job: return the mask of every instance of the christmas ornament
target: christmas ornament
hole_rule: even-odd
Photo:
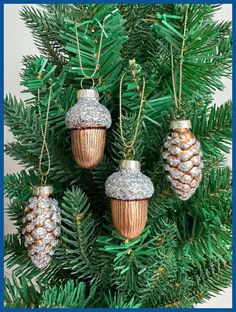
[[[42,142],[42,146],[39,161],[39,171],[41,178],[41,185],[33,187],[33,193],[35,196],[30,198],[25,208],[23,221],[24,227],[23,232],[25,240],[25,245],[28,250],[28,254],[35,266],[41,269],[45,268],[50,261],[54,253],[54,249],[57,244],[61,229],[61,223],[60,210],[58,206],[58,202],[52,198],[53,188],[51,185],[46,185],[48,175],[49,175],[51,164],[49,149],[47,143],[47,132],[49,115],[52,93],[52,88],[53,86],[50,80],[50,85],[48,101],[45,122],[45,127],[41,126]],[[45,151],[47,158],[47,170],[43,171],[42,164],[43,158]],[[40,90],[38,90],[38,98],[39,116],[42,118],[40,107]]]
[[[95,55],[96,59],[96,64],[93,73],[89,75],[85,73],[82,63],[81,52],[78,32],[77,29],[78,25],[75,22],[75,30],[78,54],[81,73],[82,71],[83,78],[81,78],[81,90],[78,91],[77,96],[78,101],[69,111],[66,116],[66,124],[69,129],[71,129],[71,136],[72,152],[77,163],[83,168],[89,169],[95,167],[102,159],[104,151],[106,136],[106,129],[111,126],[111,116],[107,108],[106,108],[99,103],[99,96],[97,90],[94,89],[94,77],[100,67],[99,63],[101,54],[102,44],[104,33],[104,20],[103,23],[98,23],[99,27],[101,27],[101,36],[98,51]],[[83,89],[83,79],[92,79],[93,85],[91,89]]]
[[[128,141],[124,136],[122,121],[122,85],[125,73],[120,80],[120,99],[119,103],[120,123],[120,129],[121,137],[124,148],[124,154],[125,160],[120,161],[120,171],[112,174],[107,180],[105,184],[106,195],[111,198],[111,208],[113,224],[117,232],[126,239],[133,239],[141,234],[145,226],[147,218],[148,200],[153,195],[153,185],[150,179],[140,172],[140,163],[132,159],[135,155],[134,144],[136,140],[139,127],[141,122],[141,118],[144,101],[145,81],[143,77],[143,86],[142,91],[140,94],[140,104],[136,127],[135,128],[133,138]],[[132,71],[134,80],[136,78],[136,72],[134,67]],[[134,66],[135,64],[133,60],[131,65]]]
[[[141,173],[140,168],[140,164],[138,161],[130,160],[122,160],[120,163],[120,170],[112,174],[107,180],[105,184],[106,195],[111,198],[111,207],[113,224],[117,232],[126,239],[133,239],[141,234],[146,224],[148,207],[148,200],[152,195],[154,191],[152,182],[148,177]]]
[[[101,161],[103,156],[106,138],[106,129],[111,126],[111,115],[107,108],[99,103],[99,95],[96,89],[84,89],[78,90],[77,95],[78,101],[69,111],[66,116],[66,126],[71,129],[71,136],[72,152],[77,163],[83,168],[93,168]]]
[[[35,266],[41,269],[45,268],[48,264],[53,256],[55,247],[57,244],[61,229],[61,222],[60,211],[57,200],[56,200],[51,197],[53,193],[53,187],[49,185],[47,186],[35,186],[33,192],[35,196],[30,198],[25,208],[23,221],[24,225],[24,231],[25,245],[28,250],[28,254]]]
[[[203,163],[202,164],[201,157],[200,144],[197,140],[194,135],[190,130],[191,126],[190,120],[182,120],[180,121],[173,121],[171,124],[172,133],[170,137],[168,137],[164,145],[165,150],[163,154],[163,157],[166,163],[165,168],[168,173],[168,178],[172,185],[174,190],[178,197],[182,200],[186,200],[190,198],[197,188],[201,180]]]
[[[191,126],[190,120],[177,120],[177,116],[182,115],[182,97],[183,65],[187,27],[188,11],[190,5],[186,5],[183,36],[180,58],[179,73],[179,96],[177,96],[174,69],[174,61],[173,48],[171,45],[171,66],[173,91],[176,109],[176,113],[175,120],[171,124],[172,133],[170,137],[168,137],[164,145],[164,150],[163,157],[165,161],[165,169],[168,173],[167,177],[171,183],[174,190],[178,197],[179,198],[184,201],[190,198],[197,188],[201,180],[203,163],[202,164],[201,157],[200,144],[190,130]]]

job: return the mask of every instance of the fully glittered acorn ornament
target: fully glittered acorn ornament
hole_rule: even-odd
[[[61,230],[61,220],[60,211],[57,200],[52,198],[53,190],[52,186],[36,186],[33,191],[34,197],[31,197],[26,205],[24,212],[23,225],[24,223],[24,230],[23,230],[25,241],[25,245],[28,250],[28,254],[35,266],[41,269],[45,268],[49,263],[54,253],[55,246],[57,245]]]
[[[109,110],[104,106],[99,103],[99,95],[97,90],[93,89],[82,89],[77,91],[77,102],[68,112],[66,116],[66,124],[69,129],[71,129],[71,140],[73,156],[80,167],[88,169],[97,166],[103,158],[106,138],[106,129],[111,126],[111,116]]]
[[[140,164],[138,161],[130,160],[122,160],[120,163],[120,170],[112,174],[107,180],[105,184],[106,195],[111,198],[111,208],[113,224],[117,232],[123,237],[131,240],[139,236],[143,231],[147,220],[148,200],[152,195],[154,191],[153,185],[151,179],[140,172]]]
[[[163,157],[165,161],[165,168],[168,173],[168,179],[171,183],[174,190],[178,197],[179,198],[184,201],[189,199],[194,193],[199,185],[200,181],[201,181],[203,164],[201,159],[201,155],[200,144],[194,135],[190,130],[191,126],[190,120],[180,120],[178,121],[172,121],[171,126],[172,131],[171,136],[168,137],[164,145],[164,150]]]

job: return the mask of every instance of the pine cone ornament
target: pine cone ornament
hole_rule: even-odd
[[[61,228],[61,220],[60,211],[57,200],[51,198],[53,191],[52,186],[36,186],[33,192],[35,196],[30,198],[25,208],[23,221],[24,225],[24,229],[23,231],[25,239],[25,245],[28,250],[28,254],[35,266],[41,269],[45,268],[50,261],[54,253],[55,246],[57,245],[60,234]]]
[[[111,198],[111,208],[113,224],[117,232],[123,237],[130,240],[139,236],[142,232],[146,224],[148,207],[148,200],[152,195],[154,191],[153,185],[149,177],[146,176],[140,172],[140,164],[138,161],[128,160],[122,160],[120,163],[120,170],[112,174],[106,181],[105,186],[107,196]]]
[[[164,150],[163,157],[165,161],[165,169],[168,173],[168,178],[171,183],[174,190],[178,197],[179,198],[184,201],[189,199],[194,193],[199,185],[200,181],[201,181],[203,164],[201,158],[200,144],[194,135],[190,130],[191,126],[190,120],[183,120],[179,121],[172,121],[171,126],[172,132],[171,137],[168,137],[164,145]]]
[[[72,151],[75,159],[79,166],[87,169],[95,167],[102,160],[104,152],[106,137],[106,129],[111,126],[111,115],[107,108],[99,103],[99,95],[96,89],[83,89],[77,91],[77,102],[68,112],[66,116],[66,124],[69,129],[71,129],[71,137]]]

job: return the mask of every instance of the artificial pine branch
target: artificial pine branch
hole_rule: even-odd
[[[230,146],[232,139],[232,103],[233,102],[229,101],[217,108],[216,105],[212,106],[208,112],[206,109],[202,111],[201,116],[197,117],[195,114],[193,121],[193,130],[200,142],[205,157],[209,157],[218,156],[221,152],[228,153],[230,152]]]
[[[64,16],[62,10],[59,15],[55,13],[57,12],[51,11],[49,15],[45,9],[45,11],[38,9],[32,8],[34,7],[25,6],[21,12],[21,18],[25,21],[26,25],[30,28],[36,45],[43,56],[48,57],[52,62],[56,64],[60,67],[67,62],[67,60],[61,51],[61,44],[58,38],[59,38],[58,34],[63,24]]]
[[[33,308],[38,307],[38,305],[40,298],[40,294],[36,289],[32,282],[28,282],[26,278],[22,275],[18,280],[14,274],[13,275],[12,282],[7,278],[5,278],[4,302],[4,307],[7,308]]]

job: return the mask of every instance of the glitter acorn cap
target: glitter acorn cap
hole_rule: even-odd
[[[67,128],[74,129],[86,127],[100,127],[109,128],[111,125],[111,116],[109,110],[104,106],[99,103],[99,95],[97,90],[93,89],[82,89],[77,91],[77,103],[70,109],[66,115],[66,119],[65,120]]]
[[[105,184],[106,195],[111,198],[116,199],[125,200],[129,200],[146,199],[151,197],[154,192],[154,188],[151,179],[140,172],[140,164],[138,161],[130,160],[122,160],[119,165],[120,169],[119,171],[112,174],[107,180]]]

